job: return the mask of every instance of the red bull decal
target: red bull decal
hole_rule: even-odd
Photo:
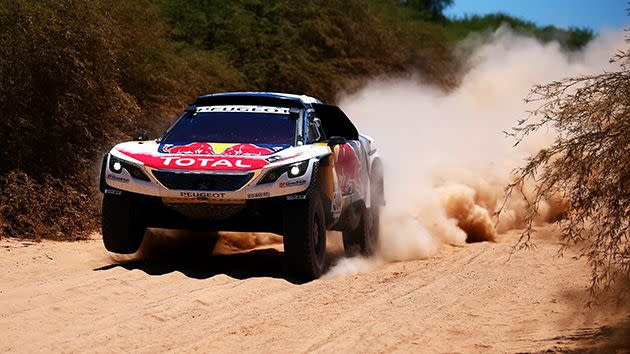
[[[257,146],[252,144],[236,144],[224,150],[221,154],[232,155],[268,155],[274,152],[270,149],[266,148]]]
[[[201,143],[197,142],[184,145],[165,145],[162,150],[167,153],[180,154],[211,154],[209,155],[215,154],[213,146],[209,143]]]
[[[261,156],[270,155],[287,147],[283,145],[276,146],[270,145],[263,145],[265,146],[245,143],[234,144],[228,143],[217,143],[195,142],[184,145],[168,144],[161,144],[158,152],[172,154],[185,154],[208,155],[219,155],[242,156]]]
[[[337,150],[335,164],[336,169],[339,179],[342,195],[348,195],[354,193],[355,191],[361,193],[360,170],[361,166],[360,161],[352,145],[350,144],[337,145]]]

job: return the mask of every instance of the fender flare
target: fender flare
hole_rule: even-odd
[[[380,158],[376,157],[372,162],[370,169],[370,205],[385,206],[385,194],[384,179],[383,164]]]

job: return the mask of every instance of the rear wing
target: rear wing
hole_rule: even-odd
[[[326,137],[339,136],[343,137],[348,140],[359,140],[359,136],[358,131],[354,125],[342,110],[336,106],[314,103],[312,105],[316,115],[320,120]]]

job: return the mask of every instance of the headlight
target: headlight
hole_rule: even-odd
[[[134,178],[146,181],[150,181],[149,177],[138,167],[127,162],[114,156],[110,155],[109,162],[109,168],[113,173],[120,174],[124,168],[133,178]]]
[[[289,169],[289,177],[296,177],[301,174],[300,173],[301,170],[299,166],[295,165]]]
[[[273,169],[267,172],[263,177],[257,184],[263,184],[272,183],[278,180],[279,177],[286,173],[288,174],[289,178],[294,178],[302,176],[306,173],[309,165],[309,160],[305,160],[298,163],[293,164],[279,167]]]

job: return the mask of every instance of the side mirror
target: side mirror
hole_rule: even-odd
[[[347,142],[347,141],[344,137],[338,136],[333,136],[329,138],[328,142],[328,146],[331,147],[338,145],[346,144]]]
[[[145,131],[138,131],[140,132],[135,132],[133,135],[133,140],[136,141],[145,141],[149,140],[148,133]]]

